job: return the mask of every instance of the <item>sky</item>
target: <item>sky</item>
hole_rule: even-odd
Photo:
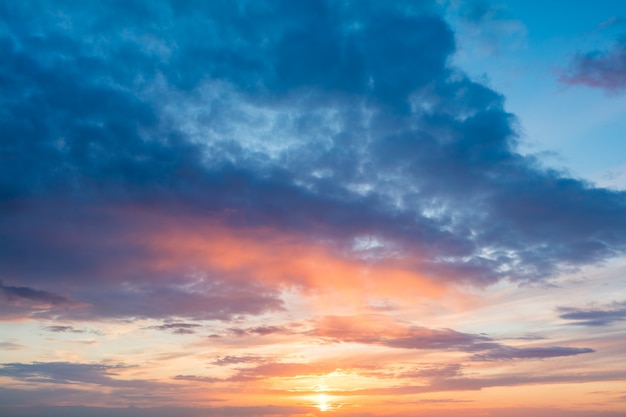
[[[308,0],[122,1],[0,0],[0,415],[19,417],[165,417],[476,416],[617,417],[626,414],[626,148],[626,3],[614,1]]]

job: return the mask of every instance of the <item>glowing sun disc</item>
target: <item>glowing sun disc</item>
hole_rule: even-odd
[[[319,409],[319,410],[323,412],[328,410],[329,409],[329,405],[328,403],[326,394],[319,394],[317,400],[317,406]]]

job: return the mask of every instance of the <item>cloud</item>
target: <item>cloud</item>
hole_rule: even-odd
[[[347,342],[379,345],[396,348],[409,349],[431,349],[473,351],[490,349],[499,345],[487,336],[463,333],[448,329],[433,329],[405,324],[395,323],[383,316],[377,315],[364,315],[362,316],[327,316],[318,320],[311,334],[318,337],[334,342]]]
[[[558,347],[542,347],[520,348],[503,346],[482,354],[477,354],[473,356],[473,360],[486,361],[492,361],[518,359],[544,359],[556,357],[570,356],[596,352],[592,349],[588,348]]]
[[[434,364],[421,364],[418,366],[408,370],[397,373],[389,373],[378,371],[372,371],[370,374],[374,375],[379,378],[383,377],[386,378],[403,378],[413,380],[419,379],[424,380],[424,379],[429,380],[455,377],[463,375],[463,371],[462,370],[463,366],[459,364],[446,364],[442,365]]]
[[[25,346],[16,343],[10,342],[0,342],[0,350],[19,350],[24,348]]]
[[[450,329],[436,329],[402,323],[393,322],[384,316],[370,315],[360,316],[327,316],[319,319],[310,334],[336,343],[343,342],[377,345],[391,348],[450,351],[458,351],[472,353],[471,359],[477,361],[490,361],[520,359],[542,359],[575,355],[596,352],[591,348],[581,348],[552,346],[530,347],[514,347],[505,345],[490,337],[480,334],[463,333]],[[453,367],[454,372],[459,371]]]
[[[535,372],[531,374],[522,373],[484,377],[474,377],[462,375],[458,377],[434,379],[428,384],[422,384],[418,385],[406,384],[391,387],[371,388],[341,391],[329,391],[329,395],[403,395],[437,392],[472,391],[493,387],[507,387],[544,384],[557,384],[580,383],[604,381],[619,381],[623,379],[625,374],[623,371],[600,372],[549,374],[539,374]],[[301,393],[308,394],[309,390]]]
[[[571,324],[587,326],[606,326],[618,321],[626,320],[626,302],[616,302],[609,304],[586,307],[558,307],[557,310],[560,314],[559,317],[566,320],[569,320]]]
[[[228,377],[218,377],[194,375],[178,375],[173,378],[177,380],[209,383],[230,382],[247,382],[272,378],[293,378],[305,376],[322,376],[338,370],[337,364],[317,363],[307,363],[285,362],[264,361],[257,358],[245,358],[226,357],[227,362],[219,361],[218,366],[243,363],[257,363],[255,366],[249,367],[236,368],[236,372],[232,375]]]
[[[194,323],[186,323],[174,322],[172,323],[166,323],[161,325],[148,327],[149,329],[153,329],[165,331],[170,331],[175,334],[185,335],[190,334],[195,334],[197,328],[202,327],[202,325]]]
[[[238,356],[226,355],[226,356],[218,358],[210,363],[219,366],[224,366],[243,363],[253,363],[261,361],[261,359],[255,356]]]
[[[298,4],[253,2],[196,5],[159,1],[136,7],[129,3],[43,4],[35,11],[32,3],[2,9],[2,18],[10,23],[1,37],[0,126],[5,135],[0,155],[0,274],[16,286],[2,288],[14,297],[52,303],[56,310],[34,306],[19,311],[22,316],[82,319],[143,317],[229,320],[238,315],[257,315],[285,308],[280,296],[284,290],[316,291],[341,282],[347,292],[366,280],[392,298],[406,296],[406,288],[433,288],[461,282],[483,287],[503,279],[538,282],[563,270],[603,261],[626,251],[626,193],[601,189],[542,166],[538,160],[517,153],[518,129],[515,117],[504,109],[504,96],[472,80],[449,63],[455,51],[454,35],[434,2],[347,3],[319,1]],[[83,307],[56,312],[69,299],[36,289],[57,287]],[[441,343],[457,338],[459,345],[479,343],[471,336],[439,332]],[[420,343],[411,339],[388,341],[399,345]]]
[[[34,362],[32,363],[7,363],[0,365],[0,375],[10,377],[17,380],[29,382],[63,384],[93,384],[102,386],[117,387],[134,387],[140,385],[150,384],[143,381],[124,380],[111,378],[116,375],[116,372],[127,367],[120,365],[87,364],[64,362]]]
[[[559,81],[566,84],[575,85],[582,85],[593,88],[598,88],[604,90],[608,93],[617,94],[626,89],[626,39],[620,39],[609,49],[604,51],[596,50],[584,53],[579,53],[573,57],[568,66],[560,76]]]
[[[87,415],[94,417],[168,417],[174,415],[182,417],[226,416],[241,417],[287,416],[302,417],[310,416],[311,407],[285,406],[278,406],[269,405],[265,406],[235,407],[144,407],[95,407],[73,406],[33,407],[11,407],[6,409],[15,417],[34,417],[44,415],[51,417],[81,417]]]
[[[44,328],[45,330],[57,333],[85,333],[85,331],[84,330],[76,329],[72,326],[53,325],[55,326],[47,326]]]
[[[228,332],[233,335],[238,337],[251,336],[265,336],[273,334],[288,334],[292,332],[285,327],[279,326],[270,325],[268,326],[263,326],[251,327],[246,329],[238,328],[233,327],[228,329]]]
[[[471,400],[465,400],[445,399],[425,399],[417,401],[418,404],[442,404],[455,403],[459,403],[474,402]]]
[[[209,383],[229,381],[229,379],[219,378],[215,377],[211,377],[192,375],[177,375],[173,378],[174,380],[185,381],[198,382]]]
[[[45,312],[45,314],[52,314],[73,311],[84,307],[84,304],[53,292],[24,286],[16,286],[4,285],[0,280],[0,296],[6,301],[0,304],[0,318],[5,319],[12,319],[16,317],[30,316],[33,312]]]
[[[50,306],[66,306],[74,304],[72,301],[62,296],[47,291],[34,289],[27,287],[6,286],[0,281],[0,290],[6,298],[7,301],[19,303],[21,301],[27,301],[35,303],[41,303]]]

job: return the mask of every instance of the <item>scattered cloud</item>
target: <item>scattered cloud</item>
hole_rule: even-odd
[[[505,345],[494,339],[485,335],[458,332],[452,329],[435,329],[403,323],[392,322],[386,316],[368,315],[361,316],[327,316],[318,320],[314,329],[310,334],[332,342],[346,342],[368,344],[405,349],[456,351],[474,353],[470,359],[477,361],[490,361],[520,359],[545,359],[555,357],[569,356],[587,353],[594,353],[593,349],[583,348],[551,346],[531,347],[514,347]]]

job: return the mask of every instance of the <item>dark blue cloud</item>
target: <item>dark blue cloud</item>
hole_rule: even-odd
[[[340,2],[319,0],[302,2],[217,1],[213,2],[17,2],[1,4],[0,131],[0,274],[14,288],[54,288],[62,281],[69,297],[91,306],[87,315],[159,317],[174,316],[224,319],[281,308],[279,291],[240,277],[216,276],[215,271],[200,271],[214,283],[195,295],[168,283],[189,284],[191,277],[144,268],[155,256],[148,247],[124,239],[161,227],[146,216],[119,214],[136,208],[181,222],[223,219],[233,229],[263,225],[284,231],[304,234],[350,258],[419,260],[409,266],[439,279],[485,285],[504,278],[537,281],[565,269],[602,261],[626,250],[626,194],[602,189],[542,167],[538,160],[518,154],[516,117],[506,112],[502,95],[470,79],[449,63],[455,48],[454,35],[432,2]],[[357,241],[369,237],[380,243],[377,249],[355,250]],[[134,265],[111,272],[110,265]]]

